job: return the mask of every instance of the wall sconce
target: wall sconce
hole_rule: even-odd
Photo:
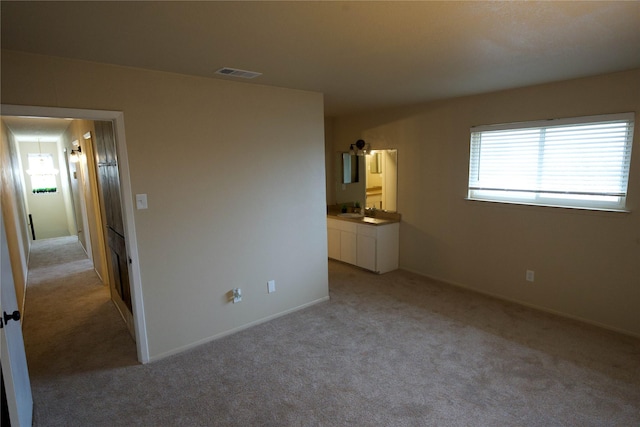
[[[370,144],[366,143],[364,140],[360,139],[354,144],[350,144],[350,154],[359,156],[363,156],[369,154],[371,150]]]
[[[82,152],[81,148],[78,144],[77,149],[72,149],[70,155],[70,162],[75,163],[77,163],[79,160],[79,156]]]

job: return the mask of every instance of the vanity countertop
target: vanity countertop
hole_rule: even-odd
[[[340,216],[339,213],[328,213],[327,216],[329,218],[358,223],[370,225],[382,225],[400,222],[400,219],[390,218],[379,218],[366,216],[354,217],[350,217]]]

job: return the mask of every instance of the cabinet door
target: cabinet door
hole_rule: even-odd
[[[341,231],[340,240],[340,246],[341,260],[348,263],[352,264],[356,264],[356,233]]]
[[[362,235],[358,234],[357,239],[357,261],[356,265],[365,269],[373,271],[377,271],[376,266],[376,238],[369,236]]]
[[[337,229],[331,228],[327,228],[328,242],[328,257],[333,259],[340,260],[341,256],[340,257],[341,250],[340,239],[340,235],[341,231]]]

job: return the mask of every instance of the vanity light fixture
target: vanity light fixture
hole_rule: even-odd
[[[79,156],[82,152],[81,148],[78,144],[77,149],[72,149],[70,153],[70,159],[69,157],[70,162],[75,163],[77,163],[79,160]]]
[[[359,139],[355,143],[350,145],[350,154],[359,156],[363,156],[369,154],[371,151],[371,146],[363,140]]]

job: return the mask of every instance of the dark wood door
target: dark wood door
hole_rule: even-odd
[[[128,259],[122,213],[119,175],[113,123],[109,121],[95,121],[95,147],[97,160],[99,184],[102,202],[104,208],[106,241],[109,249],[109,264],[111,285],[115,290],[129,310],[132,311],[128,269]]]

